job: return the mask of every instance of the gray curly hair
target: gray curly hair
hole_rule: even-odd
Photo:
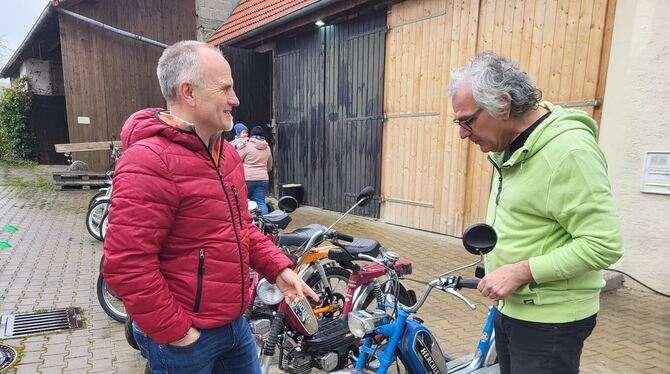
[[[511,103],[510,114],[515,117],[520,116],[532,109],[536,108],[542,96],[542,92],[537,88],[528,75],[513,62],[506,58],[491,52],[485,52],[477,55],[460,69],[452,72],[448,89],[449,97],[454,96],[465,82],[470,82],[474,99],[478,106],[495,118],[499,118],[507,108],[507,102],[505,98]]]
[[[172,103],[176,101],[178,97],[178,90],[180,81],[189,81],[198,87],[204,85],[204,78],[199,58],[198,52],[200,48],[211,49],[220,53],[218,49],[206,43],[198,41],[188,40],[175,43],[164,50],[158,62],[157,69],[157,74],[162,94],[168,103]]]

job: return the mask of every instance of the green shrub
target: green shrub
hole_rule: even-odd
[[[0,159],[9,160],[26,160],[31,158],[35,141],[33,134],[30,133],[27,127],[29,119],[31,100],[31,96],[27,88],[27,79],[21,78],[14,86],[4,91],[0,98]]]

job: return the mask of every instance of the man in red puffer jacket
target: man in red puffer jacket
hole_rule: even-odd
[[[253,224],[247,209],[247,193],[243,168],[237,152],[222,136],[222,131],[231,131],[233,124],[231,110],[240,104],[234,92],[230,66],[218,50],[202,42],[184,41],[166,48],[159,61],[157,71],[162,93],[168,104],[168,110],[146,109],[133,114],[125,123],[121,134],[125,151],[116,168],[108,228],[104,245],[103,275],[109,286],[122,298],[127,311],[134,321],[134,335],[153,373],[223,373],[260,372],[254,340],[242,315],[249,300],[249,266],[279,286],[288,299],[301,299],[304,293],[316,299],[314,292],[290,269],[291,263]]]

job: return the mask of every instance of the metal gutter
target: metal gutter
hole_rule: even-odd
[[[342,0],[320,0],[296,11],[288,14],[277,19],[260,27],[243,34],[237,36],[229,40],[216,44],[231,45],[253,37],[266,31],[280,26],[311,13],[322,9],[330,5],[340,2]]]
[[[77,19],[94,26],[134,40],[138,40],[144,43],[159,47],[165,49],[168,45],[143,36],[131,33],[108,25],[65,9],[51,5],[47,5],[36,22],[33,26],[24,40],[14,53],[0,72],[0,77],[7,78],[11,72],[15,70],[14,65],[27,47],[49,17],[53,15],[54,12],[63,14]]]
[[[0,72],[0,77],[5,78],[9,77],[10,70],[12,70],[13,66],[24,50],[32,41],[35,35],[42,26],[43,24],[51,14],[50,6],[46,5],[39,17],[26,36],[23,41],[10,58]]]
[[[94,26],[114,33],[125,37],[140,41],[144,43],[159,47],[164,49],[168,47],[168,45],[143,36],[128,32],[108,25],[90,18],[81,15],[65,9],[58,7],[54,7],[53,10],[57,12],[77,19]]]

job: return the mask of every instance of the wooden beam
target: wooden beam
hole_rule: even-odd
[[[104,141],[106,142],[95,142],[77,143],[55,144],[55,151],[58,153],[68,153],[86,151],[99,151],[106,150],[110,149],[110,142]],[[119,148],[122,148],[122,144],[121,141],[114,141],[113,145]]]

